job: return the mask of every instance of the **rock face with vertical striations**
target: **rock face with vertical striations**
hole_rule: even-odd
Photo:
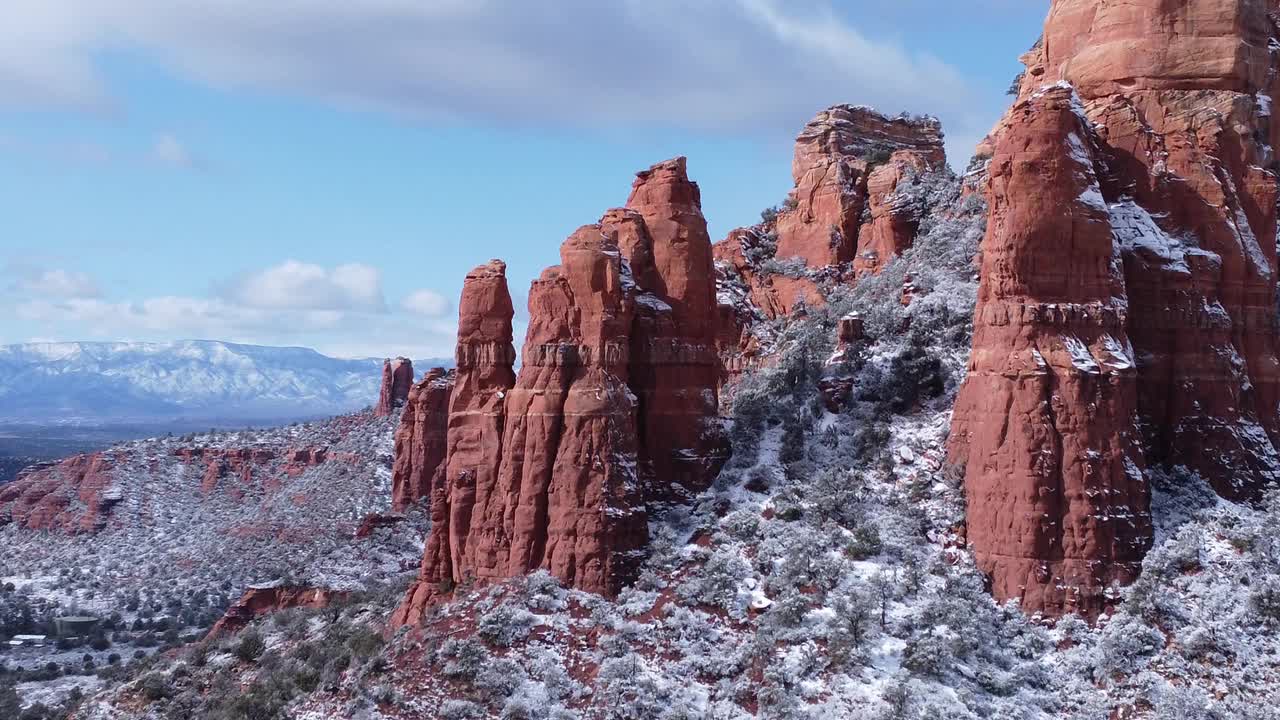
[[[375,415],[381,417],[391,416],[395,410],[403,405],[408,397],[410,389],[413,384],[414,372],[411,361],[406,358],[400,357],[393,360],[389,359],[384,362],[383,374],[378,403],[374,410]]]
[[[500,265],[490,265],[469,275],[462,297],[457,373],[449,411],[446,457],[432,484],[432,527],[419,580],[393,617],[393,625],[417,624],[434,599],[461,582],[494,582],[544,568],[575,588],[612,596],[635,575],[648,543],[648,508],[683,498],[708,486],[728,455],[718,419],[715,302],[710,245],[697,186],[687,178],[683,157],[639,173],[627,207],[608,211],[599,224],[583,226],[561,245],[561,263],[545,270],[529,293],[529,324],[518,378],[511,375],[513,357],[494,346],[511,347],[511,307]],[[471,361],[481,345],[483,364]]]
[[[990,168],[990,216],[982,250],[981,279],[969,373],[956,402],[952,432],[952,461],[967,465],[968,535],[979,567],[993,578],[993,593],[1000,599],[1020,598],[1027,612],[1098,614],[1106,604],[1105,588],[1134,579],[1152,536],[1142,448],[1137,427],[1137,374],[1125,324],[1125,284],[1097,174],[1095,140],[1070,88],[1060,87],[1033,96],[1014,107],[1009,128],[999,139]]]
[[[395,434],[395,456],[393,468],[392,510],[399,512],[420,501],[429,499],[437,470],[445,458],[450,396],[452,392],[454,378],[453,373],[442,368],[433,368],[427,372],[421,381],[413,385],[408,395],[400,422]]]
[[[1018,102],[983,146],[994,149],[991,171],[992,216],[983,256],[982,283],[970,376],[957,404],[951,446],[952,461],[965,468],[969,501],[969,537],[998,598],[1020,597],[1028,610],[1098,612],[1104,584],[1129,579],[1149,541],[1147,491],[1128,479],[1147,467],[1199,474],[1228,499],[1251,500],[1278,481],[1280,370],[1276,355],[1276,186],[1274,146],[1280,127],[1271,116],[1280,53],[1274,3],[1258,0],[1139,1],[1054,0],[1041,42],[1026,56]],[[1081,374],[1088,368],[1107,382],[1061,384],[1061,363],[1041,348],[1047,316],[1060,333]],[[1025,276],[1062,291],[1010,309],[1001,288],[1019,289],[1007,279]],[[1098,185],[1075,197],[1065,178],[1063,148],[1080,166],[1091,165]],[[1089,500],[1074,510],[1068,502],[1082,470]],[[1097,569],[1080,585],[1069,561],[1077,558]],[[1039,371],[1024,356],[1034,346],[1045,360]],[[1080,328],[1106,328],[1107,345],[1096,345],[1098,330]],[[1087,432],[1062,432],[1064,422]],[[1045,394],[1046,372],[1055,384]],[[1041,306],[1052,296],[1050,315]]]
[[[702,211],[700,189],[687,177],[686,160],[682,156],[637,173],[626,207],[643,221],[650,242],[647,253],[641,245],[623,245],[623,253],[639,286],[630,344],[630,384],[639,401],[638,433],[643,474],[649,486],[645,496],[650,500],[679,500],[707,488],[728,455],[726,440],[717,420],[720,365],[716,349],[717,293],[711,243]],[[604,229],[610,233],[614,228],[606,214]]]
[[[647,523],[638,474],[637,402],[627,386],[630,331],[633,319],[635,286],[628,277],[615,238],[605,236],[597,224],[576,231],[561,247],[561,264],[547,269],[531,288],[529,298],[530,324],[522,355],[522,368],[508,399],[498,494],[487,508],[483,529],[476,538],[475,575],[488,580],[517,576],[539,567],[550,571],[570,586],[612,596],[630,576],[647,541]]]
[[[937,169],[945,166],[945,151],[940,123],[932,118],[914,119],[906,117],[889,118],[869,108],[846,105],[837,105],[821,112],[805,126],[797,138],[792,170],[795,185],[788,208],[777,218],[777,258],[799,257],[811,270],[851,263],[862,250],[859,230],[868,201],[869,180],[880,163],[909,165]],[[877,185],[882,203],[886,189],[897,183],[882,175]]]
[[[1025,95],[1040,83],[1066,81],[1076,86],[1087,114],[1106,142],[1105,154],[1111,175],[1108,192],[1129,288],[1131,335],[1138,355],[1140,408],[1152,463],[1197,471],[1229,499],[1253,499],[1278,478],[1280,430],[1280,371],[1276,356],[1276,186],[1274,149],[1280,130],[1272,115],[1280,53],[1274,3],[1263,0],[1192,0],[1176,3],[1150,1],[1120,4],[1057,0],[1045,25],[1045,40],[1026,56]]]
[[[910,195],[899,192],[912,180],[928,173],[936,173],[945,170],[945,158],[932,149],[902,149],[893,151],[885,162],[869,170],[866,182],[865,220],[859,229],[854,271],[858,275],[878,272],[890,259],[901,254],[912,246],[922,219]]]

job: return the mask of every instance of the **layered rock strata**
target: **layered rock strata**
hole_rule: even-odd
[[[964,468],[970,501],[970,538],[999,598],[1020,597],[1029,610],[1098,612],[1105,584],[1129,579],[1146,543],[1146,491],[1115,474],[1120,463],[1136,478],[1144,465],[1200,475],[1229,499],[1252,500],[1279,481],[1280,404],[1276,350],[1276,165],[1273,150],[1280,128],[1271,115],[1280,57],[1275,3],[1262,0],[1202,0],[1101,3],[1096,0],[1054,0],[1041,42],[1026,56],[1019,101],[984,145],[993,152],[990,195],[997,201],[983,257],[983,286],[970,377],[956,409],[950,457]],[[1002,393],[990,388],[998,356],[1018,357],[1040,334],[1046,311],[1084,343],[1100,373],[1107,374],[1104,356],[1075,327],[1102,322],[1116,346],[1123,348],[1122,333],[1132,345],[1133,369],[1111,373],[1112,400],[1059,389],[1045,397],[1039,382]],[[1116,478],[1094,494],[1110,500],[1085,525],[1070,504],[1030,502],[1027,497],[1053,498],[1067,488],[1071,472],[1050,472],[1037,481],[1018,469],[1051,470],[1070,458],[1067,432],[1048,435],[1064,452],[1045,452],[1040,421],[1025,411],[1047,402],[1058,427],[1062,419],[1091,418],[1081,461],[1091,477]],[[1012,272],[1051,279],[1068,292],[1032,315],[997,310],[992,292]],[[1061,591],[1075,587],[1063,552],[1040,541],[1074,526],[1079,559],[1096,569],[1076,600]],[[1094,167],[1099,187],[1074,198],[1060,172],[1062,148]],[[1047,227],[1043,218],[1080,217],[1087,205],[1091,224],[1087,234],[1076,224]],[[1082,283],[1099,284],[1104,263],[1113,287],[1086,292]],[[1027,188],[1009,190],[1019,171],[1039,178]],[[1121,428],[1121,417],[1129,412],[1129,376],[1134,384],[1133,423]],[[1106,221],[1110,252],[1104,254],[1095,217]],[[1045,239],[1021,247],[1007,239],[1031,233]],[[1067,103],[1081,122],[1056,122]],[[1125,542],[1113,520],[1132,522]],[[1122,459],[1104,449],[1124,447]],[[1131,435],[1136,452],[1119,441]]]
[[[761,340],[756,334],[762,320],[784,319],[805,308],[825,306],[827,293],[835,286],[881,270],[892,259],[912,246],[920,226],[922,207],[911,192],[915,186],[940,173],[948,173],[941,125],[935,118],[887,117],[865,107],[837,105],[819,113],[797,136],[793,162],[794,187],[782,209],[768,212],[758,226],[736,229],[714,246],[717,277],[719,330],[716,341],[725,385],[734,382],[743,372],[759,365]]]
[[[889,230],[886,218],[891,214],[884,201],[898,182],[897,164],[936,169],[946,166],[941,126],[935,119],[888,118],[869,108],[839,104],[819,113],[797,136],[792,172],[795,183],[788,209],[777,217],[777,258],[801,258],[809,268],[820,269],[852,262],[863,250],[858,237],[869,198],[874,196],[880,216],[876,235],[883,235]],[[870,179],[880,169],[873,196],[869,191]]]
[[[406,402],[410,389],[413,384],[414,372],[411,361],[403,357],[385,360],[379,398],[374,410],[375,416],[384,417],[393,415],[395,411]]]
[[[1097,614],[1107,605],[1106,588],[1135,578],[1152,536],[1144,461],[1137,425],[1137,374],[1126,326],[1125,285],[1097,175],[1093,133],[1077,109],[1071,88],[1053,88],[1017,104],[1008,130],[999,138],[990,167],[990,215],[982,249],[981,278],[969,372],[955,404],[950,453],[956,463],[966,462],[967,532],[979,567],[991,576],[997,598],[1019,598],[1030,612]]]
[[[582,227],[561,246],[561,261],[533,283],[529,295],[529,324],[518,377],[511,374],[511,305],[502,264],[494,262],[469,275],[462,296],[457,372],[449,408],[446,455],[432,486],[432,527],[419,579],[393,618],[393,625],[418,623],[434,599],[460,583],[493,582],[544,568],[575,588],[611,595],[634,576],[648,542],[648,508],[683,498],[708,486],[728,452],[718,421],[715,296],[710,245],[697,186],[687,179],[685,160],[677,157],[638,174],[627,207],[610,210],[599,223]]]
[[[433,368],[426,373],[421,381],[413,385],[408,394],[399,425],[395,433],[392,498],[392,510],[400,513],[412,505],[430,498],[434,481],[446,454],[449,405],[454,383],[453,373],[442,368]]]

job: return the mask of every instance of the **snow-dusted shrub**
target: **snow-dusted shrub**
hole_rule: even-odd
[[[528,607],[535,610],[548,611],[563,610],[566,606],[566,592],[558,578],[545,570],[538,570],[526,577],[522,591],[522,595]]]
[[[445,677],[457,679],[473,678],[489,660],[490,656],[489,651],[479,642],[470,638],[450,637],[443,642],[437,652],[438,657],[444,661],[442,673]]]
[[[1097,675],[1101,678],[1115,673],[1132,674],[1146,667],[1152,656],[1165,645],[1165,636],[1140,618],[1121,612],[1109,622],[1100,634],[1097,649]]]
[[[1150,698],[1157,717],[1163,720],[1213,720],[1222,716],[1212,712],[1209,698],[1199,689],[1173,686],[1164,682],[1159,682],[1155,687]]]
[[[524,681],[525,674],[520,664],[509,658],[493,658],[484,664],[474,678],[474,686],[487,696],[495,700],[502,700],[512,695],[521,686]]]
[[[925,632],[907,641],[902,660],[903,667],[918,675],[939,677],[949,670],[954,660],[952,656],[950,644],[943,638],[931,632]]]
[[[854,528],[845,549],[849,556],[855,560],[863,560],[879,554],[883,548],[883,543],[877,524],[868,517],[863,523]]]
[[[818,471],[810,480],[807,495],[813,499],[812,508],[818,520],[832,521],[846,528],[856,527],[866,522],[866,514],[861,499],[862,486],[856,474],[839,470],[835,468],[826,468]]]
[[[456,699],[451,699],[444,702],[439,711],[441,720],[470,720],[484,717],[485,713],[482,707],[471,701]]]
[[[665,698],[667,688],[660,685],[646,672],[643,659],[634,653],[630,653],[625,656],[605,659],[601,664],[597,676],[598,689],[605,703],[605,717],[609,720],[649,720],[660,717],[668,704]]]
[[[761,263],[760,270],[763,274],[774,274],[792,278],[804,278],[809,276],[809,269],[803,258],[796,257],[782,258],[770,258]]]
[[[761,526],[759,513],[745,509],[739,509],[728,514],[720,521],[720,529],[732,540],[738,542],[752,542],[758,539]]]
[[[1273,625],[1280,624],[1280,577],[1272,575],[1259,578],[1256,586],[1249,595],[1250,608],[1266,622]]]
[[[684,601],[697,604],[702,604],[719,607],[729,610],[737,609],[738,594],[744,580],[751,575],[751,567],[732,547],[722,547],[713,552],[703,565],[685,579],[677,588],[677,592]]]
[[[533,614],[523,608],[503,603],[478,618],[477,634],[486,641],[501,647],[508,647],[527,637],[536,620]]]

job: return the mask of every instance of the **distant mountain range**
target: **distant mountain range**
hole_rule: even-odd
[[[0,346],[0,422],[55,424],[95,424],[217,420],[221,422],[299,419],[348,412],[376,403],[383,359],[333,359],[308,348],[255,346],[216,341],[194,340],[163,343],[103,342],[38,343]],[[452,365],[452,360],[428,359],[414,361],[417,372],[433,365]]]

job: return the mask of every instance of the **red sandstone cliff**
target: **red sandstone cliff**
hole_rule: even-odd
[[[378,402],[374,409],[374,415],[384,417],[392,415],[396,408],[404,404],[408,397],[410,389],[413,384],[414,372],[411,361],[406,358],[400,357],[393,360],[389,359],[384,362],[383,374]]]
[[[809,268],[820,269],[850,262],[863,251],[859,230],[868,200],[868,181],[880,163],[911,165],[915,167],[938,169],[946,164],[940,124],[933,119],[888,118],[869,108],[844,105],[837,105],[823,111],[808,123],[797,138],[792,172],[795,183],[789,208],[777,218],[777,258],[800,257]],[[876,185],[881,200],[896,182],[883,174]]]
[[[465,278],[459,306],[459,323],[454,384],[450,397],[445,458],[431,482],[430,511],[432,522],[419,577],[392,618],[392,626],[418,622],[433,598],[467,576],[472,563],[471,527],[478,497],[482,507],[496,486],[504,422],[505,398],[515,383],[512,319],[514,311],[506,280],[506,264],[496,259],[471,271]]]
[[[1276,186],[1274,150],[1280,129],[1270,114],[1280,67],[1274,2],[1259,0],[1194,0],[1178,3],[1142,2],[1119,5],[1057,0],[1045,25],[1045,41],[1027,57],[1027,84],[1065,80],[1076,86],[1088,115],[1105,139],[1120,220],[1117,234],[1129,287],[1131,333],[1140,362],[1139,403],[1153,462],[1198,471],[1228,498],[1254,498],[1266,484],[1280,480],[1276,443],[1280,441],[1280,370],[1276,356]]]
[[[12,522],[32,530],[55,530],[73,534],[96,532],[107,523],[111,507],[123,498],[116,486],[112,471],[117,458],[109,453],[92,453],[73,457],[54,463],[48,463],[23,472],[12,482],[0,488],[0,523]]]
[[[983,284],[969,378],[956,409],[950,457],[966,468],[970,540],[999,597],[1021,597],[1029,609],[1098,611],[1103,583],[1128,579],[1146,543],[1146,489],[1120,475],[1119,466],[1185,468],[1200,474],[1227,498],[1251,499],[1278,479],[1278,368],[1275,348],[1276,232],[1275,143],[1280,126],[1270,117],[1279,64],[1274,3],[1257,0],[1103,3],[1092,0],[1054,0],[1041,42],[1027,56],[1019,102],[984,145],[992,149],[992,225],[984,245]],[[1054,379],[1046,396],[1043,383],[1064,373],[1049,353],[1042,371],[1010,366],[1001,374],[1001,357],[1017,358],[1050,335],[1043,310],[1028,315],[1027,302],[1051,299],[1055,302],[1053,326],[1088,348],[1100,373],[1107,374],[1091,330],[1100,321],[1119,348],[1131,342],[1134,369],[1111,373],[1106,392]],[[1075,198],[1063,171],[1063,147],[1095,168],[1099,186]],[[1079,598],[1064,596],[1057,577],[1077,575],[1071,561],[1095,566]],[[1069,502],[1084,470],[1085,486],[1103,479],[1091,500],[1074,509]],[[1074,86],[1080,122],[1060,122]],[[1016,293],[999,292],[1010,276],[1033,281]],[[1033,288],[1017,312],[1001,308]],[[1060,531],[1072,534],[1055,546],[1043,542]],[[1032,411],[1045,406],[1054,421]]]
[[[261,585],[249,587],[235,604],[230,607],[208,632],[205,639],[213,639],[228,633],[234,633],[246,627],[258,617],[290,608],[322,608],[346,596],[345,592],[319,588],[285,585]]]
[[[940,123],[933,118],[887,117],[865,107],[838,105],[821,112],[807,124],[796,139],[793,163],[795,186],[783,208],[754,227],[736,229],[714,246],[718,293],[717,348],[726,384],[761,362],[761,348],[752,328],[761,320],[788,317],[799,308],[824,306],[826,293],[835,285],[854,282],[858,276],[877,272],[912,245],[921,221],[920,210],[904,191],[931,174],[948,172]]]
[[[420,382],[413,385],[408,394],[400,423],[395,434],[395,450],[393,471],[392,510],[399,513],[420,500],[429,499],[437,470],[445,458],[450,396],[453,388],[454,374],[441,368],[430,369]]]
[[[647,500],[679,500],[708,487],[729,452],[718,422],[719,361],[716,350],[717,296],[711,243],[701,208],[700,189],[687,177],[686,160],[682,156],[637,173],[626,208],[641,218],[650,244],[626,244],[622,251],[639,285],[630,343],[629,383],[639,401],[638,433]],[[606,232],[614,231],[607,214],[603,227]]]
[[[529,324],[519,377],[511,378],[511,306],[501,263],[491,264],[469,275],[462,294],[457,376],[450,405],[446,457],[432,490],[432,523],[420,577],[392,619],[393,626],[418,623],[434,598],[458,583],[496,581],[544,568],[576,588],[612,595],[633,576],[647,543],[647,505],[680,499],[707,487],[728,454],[717,416],[718,361],[714,350],[716,323],[711,247],[696,185],[688,180],[683,157],[639,173],[626,208],[610,210],[599,224],[581,227],[561,246],[561,261],[533,283],[529,296]]]
[[[1115,253],[1109,217],[1096,174],[1094,140],[1086,119],[1076,113],[1071,88],[1051,88],[1016,105],[990,165],[990,216],[982,250],[981,279],[969,373],[955,405],[951,451],[957,461],[967,460],[968,535],[979,567],[993,578],[993,592],[999,599],[1020,598],[1026,611],[1098,613],[1106,605],[1105,588],[1132,580],[1150,543],[1149,492],[1143,474],[1144,460],[1137,430],[1137,374],[1125,324],[1125,285]]]

